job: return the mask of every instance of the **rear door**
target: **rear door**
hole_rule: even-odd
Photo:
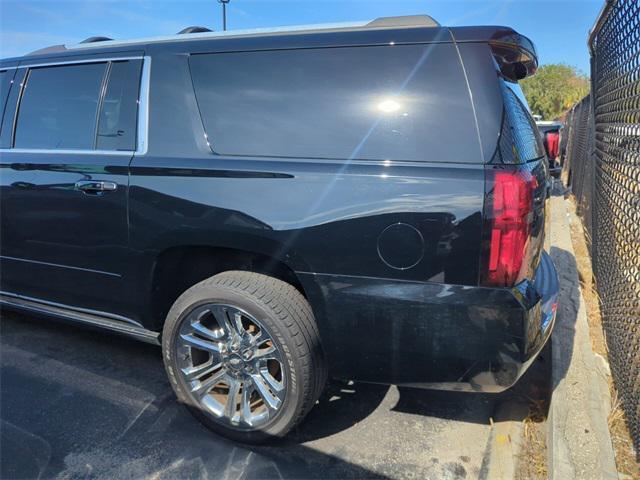
[[[117,311],[127,269],[128,242],[127,203],[129,162],[141,142],[138,138],[138,105],[143,57],[138,51],[107,58],[89,58],[79,61],[21,64],[15,77],[22,80],[12,86],[2,128],[0,208],[1,229],[0,233],[1,289],[5,293],[94,310]]]

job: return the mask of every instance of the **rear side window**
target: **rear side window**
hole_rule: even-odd
[[[61,150],[115,150],[134,151],[136,146],[138,98],[142,60],[119,61],[30,68],[27,73],[19,105],[13,147],[18,148]]]
[[[137,102],[142,60],[131,61],[115,62],[111,64],[106,92],[102,104],[98,127],[97,144],[97,150],[136,150]]]
[[[523,163],[541,158],[545,155],[544,147],[537,127],[530,113],[517,94],[504,80],[500,81],[504,104],[503,121],[500,143],[500,154],[502,163]]]
[[[2,123],[0,127],[0,148],[4,149],[11,148],[13,139],[13,129],[15,110],[21,90],[21,86],[24,79],[25,70],[15,69],[13,70],[7,70],[2,78],[3,82],[2,87],[6,100],[4,106],[4,112],[2,116]]]
[[[6,100],[11,84],[11,80],[16,70],[0,70],[0,125],[2,124],[2,120],[4,115]]]
[[[29,71],[19,108],[14,144],[16,148],[65,149],[94,149],[96,117],[102,83],[107,63],[99,63],[53,67],[34,68]]]
[[[6,70],[0,70],[0,110],[3,111],[4,109],[4,103],[9,90],[10,80],[10,76]]]
[[[215,153],[229,155],[340,159],[355,159],[460,162],[480,162],[479,146],[470,99],[455,47],[449,44],[318,49],[206,54],[193,55],[189,60],[199,107],[210,145]]]

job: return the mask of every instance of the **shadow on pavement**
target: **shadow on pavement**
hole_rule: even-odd
[[[0,478],[80,478],[282,478],[375,478],[406,477],[462,479],[477,475],[488,436],[489,421],[499,403],[520,393],[516,390],[497,395],[444,392],[402,388],[392,392],[388,386],[331,381],[320,400],[304,422],[286,438],[268,446],[249,447],[218,437],[200,425],[176,400],[166,379],[159,348],[118,337],[82,329],[49,320],[3,312],[0,357],[0,442],[2,446]],[[466,445],[458,445],[458,431],[471,431]],[[471,460],[459,451],[478,452],[478,458]],[[457,427],[449,427],[448,420],[453,420]],[[452,444],[439,444],[443,438]]]
[[[576,259],[572,253],[560,247],[552,246],[550,250],[550,255],[556,267],[560,284],[556,322],[553,335],[559,351],[553,352],[554,366],[554,371],[552,388],[553,392],[561,380],[565,377],[571,361],[574,346],[577,317],[580,301],[580,289],[579,274]],[[552,196],[568,198],[571,190],[563,185],[562,181],[555,179],[552,189]]]
[[[557,268],[560,282],[560,290],[557,316],[553,334],[556,339],[556,345],[561,348],[559,352],[554,352],[554,372],[552,390],[555,390],[561,380],[565,378],[568,369],[570,365],[573,352],[575,337],[575,327],[580,300],[580,286],[577,280],[578,276],[576,261],[573,254],[563,249],[552,246],[550,254]]]
[[[138,478],[143,477],[166,478],[208,477],[221,478],[386,478],[379,473],[305,446],[301,442],[332,435],[360,421],[376,408],[389,388],[385,386],[332,384],[305,423],[288,438],[272,446],[247,447],[216,436],[202,426],[176,401],[166,380],[159,348],[42,319],[34,319],[3,312],[1,357],[0,440],[2,447],[0,474],[1,478],[63,477]]]

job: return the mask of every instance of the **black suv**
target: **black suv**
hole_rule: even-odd
[[[303,419],[321,394],[327,377],[450,390],[500,392],[515,383],[548,339],[554,322],[558,287],[555,268],[543,248],[548,177],[543,146],[531,115],[515,93],[518,80],[535,72],[538,63],[532,42],[507,27],[443,27],[427,16],[378,19],[368,23],[257,31],[216,33],[189,28],[185,34],[131,41],[92,38],[78,45],[52,47],[1,63],[1,305],[106,329],[162,346],[167,373],[178,398],[212,429],[232,438],[253,443],[284,434]]]

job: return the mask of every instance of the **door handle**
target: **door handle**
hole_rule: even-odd
[[[82,180],[75,183],[75,189],[81,191],[86,194],[99,195],[117,190],[117,184],[114,182],[105,181],[87,180]]]

